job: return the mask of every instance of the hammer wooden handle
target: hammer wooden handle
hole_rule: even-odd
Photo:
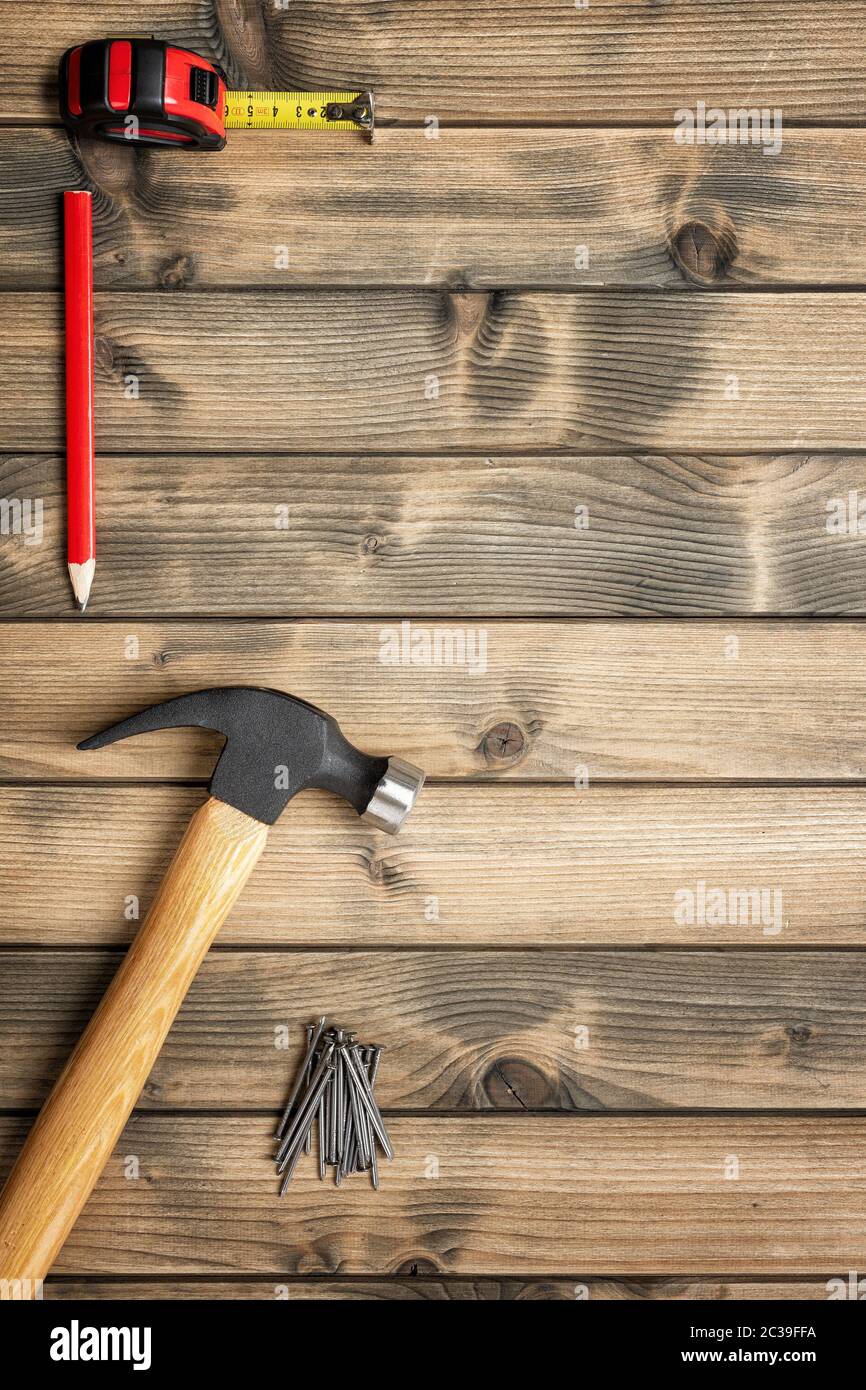
[[[267,843],[268,826],[211,797],[194,815],[141,928],[40,1113],[0,1197],[0,1280],[40,1281],[48,1271],[100,1175],[133,1108],[200,963]]]

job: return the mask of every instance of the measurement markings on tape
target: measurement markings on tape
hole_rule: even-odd
[[[372,94],[368,92],[334,91],[326,92],[291,91],[231,91],[226,93],[224,112],[226,129],[335,129],[348,131],[371,127],[373,122],[373,107]]]

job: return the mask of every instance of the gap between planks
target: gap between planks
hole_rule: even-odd
[[[265,1281],[258,1274],[201,1275],[191,1278],[168,1275],[142,1277],[134,1275],[47,1277],[43,1294],[45,1301],[136,1299],[254,1299],[263,1301],[309,1299],[439,1301],[608,1301],[777,1300],[826,1300],[832,1288],[847,1287],[847,1277],[816,1273],[806,1276],[729,1275],[697,1277],[630,1275],[626,1280],[596,1275],[590,1277],[562,1272],[545,1276],[526,1275],[518,1279],[493,1275],[406,1274],[388,1277],[361,1275],[321,1275],[287,1276]]]

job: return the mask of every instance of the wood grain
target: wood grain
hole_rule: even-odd
[[[80,5],[0,3],[0,121],[31,123],[0,131],[0,292],[0,498],[43,500],[43,543],[0,533],[0,619],[69,617],[64,575],[59,191],[95,191],[101,568],[92,622],[0,623],[1,777],[0,858],[0,1107],[38,1106],[149,905],[202,787],[214,764],[217,738],[179,730],[87,756],[73,742],[142,704],[210,683],[270,683],[322,702],[361,746],[408,755],[434,774],[402,836],[385,840],[332,798],[311,794],[290,809],[187,999],[114,1156],[64,1251],[47,1296],[475,1301],[827,1298],[829,1278],[866,1265],[864,1133],[864,1105],[864,795],[865,766],[863,625],[797,622],[799,615],[864,616],[862,536],[827,530],[828,506],[866,496],[866,360],[858,235],[866,205],[861,54],[866,3],[598,3],[302,0],[282,12],[261,0],[145,0],[133,26],[205,51],[240,85],[372,85],[382,123],[376,140],[238,133],[210,160],[72,143],[56,128],[56,58],[83,35]],[[388,1047],[380,1084],[398,1154],[377,1195],[357,1180],[336,1194],[305,1169],[280,1204],[268,1137],[295,1061],[297,1025],[316,1003],[360,1023]],[[675,110],[709,105],[780,108],[782,151],[676,144]],[[486,669],[381,664],[384,629],[484,630]],[[677,894],[702,885],[779,895],[776,922],[677,920]],[[87,35],[128,30],[129,5],[99,0],[88,8]],[[0,1179],[19,1150],[29,1121],[1,1115]],[[280,1025],[293,1028],[288,1052],[273,1046]]]
[[[866,498],[866,456],[829,454],[729,457],[662,456],[525,458],[325,457],[312,461],[279,455],[215,458],[201,455],[104,457],[99,464],[99,575],[88,611],[96,616],[313,616],[358,615],[611,616],[801,613],[863,615],[866,610],[866,550],[856,514],[859,499]],[[0,616],[69,616],[71,606],[65,563],[65,464],[60,455],[0,456],[0,498],[41,506],[41,543],[22,529],[0,537]]]
[[[146,918],[48,1096],[0,1194],[0,1280],[43,1280],[95,1185],[129,1117],[200,964],[260,856],[267,840],[267,826],[210,797],[192,818]]]
[[[303,132],[269,135],[236,131],[219,157],[174,158],[90,140],[74,146],[59,129],[0,130],[0,162],[6,171],[0,198],[4,251],[0,289],[61,289],[60,193],[73,186],[93,190],[96,288],[186,290],[216,287],[413,286],[483,289],[530,286],[580,290],[590,287],[791,286],[863,284],[862,258],[850,228],[866,214],[866,134],[861,130],[791,129],[778,155],[768,159],[758,145],[676,145],[669,130],[470,128],[443,128],[434,140],[424,130],[383,129],[372,146],[353,139],[320,140]]]
[[[152,1069],[139,1102],[144,1109],[281,1110],[302,1059],[302,1023],[325,1011],[386,1048],[377,1089],[381,1106],[409,1111],[472,1110],[654,1111],[680,1107],[708,1110],[858,1108],[866,1095],[866,953],[700,953],[429,951],[260,953],[216,948],[206,958]],[[5,952],[0,979],[0,1108],[23,1109],[40,1105],[119,964],[112,953]]]
[[[610,0],[581,9],[551,0],[533,0],[533,5],[478,0],[469,8],[459,0],[399,0],[384,7],[371,0],[303,0],[282,10],[258,0],[222,0],[204,7],[195,0],[143,0],[135,6],[135,31],[186,44],[225,65],[232,83],[270,88],[319,88],[342,84],[374,87],[382,117],[420,121],[431,112],[444,119],[669,121],[675,108],[694,105],[697,94],[711,104],[783,106],[786,119],[817,117],[838,121],[863,118],[865,102],[855,57],[861,50],[866,8],[859,0],[825,0],[818,8],[782,0],[747,7],[725,0],[683,0],[675,6],[637,5],[630,0]],[[0,59],[6,76],[0,109],[6,119],[56,120],[56,64],[63,49],[87,36],[128,32],[131,23],[126,0],[91,0],[84,34],[77,0],[56,0],[46,7],[5,0],[0,9]]]
[[[811,787],[701,788],[594,787],[591,792],[529,786],[426,786],[402,832],[392,839],[372,830],[334,798],[313,792],[298,799],[270,831],[268,850],[222,931],[220,941],[234,946],[553,947],[575,946],[788,947],[862,946],[866,899],[862,866],[866,853],[866,790]],[[204,796],[198,789],[63,786],[0,787],[0,944],[122,946],[131,939],[191,815]],[[676,894],[701,882],[731,890],[758,886],[781,893],[783,931],[769,936],[756,914],[734,913],[723,925],[698,912],[675,921]]]
[[[387,1280],[327,1278],[323,1279],[249,1280],[238,1282],[223,1280],[166,1279],[149,1281],[126,1280],[107,1282],[52,1278],[44,1285],[45,1302],[120,1300],[296,1301],[301,1300],[380,1301],[610,1301],[826,1300],[829,1296],[827,1279],[760,1280],[685,1280],[679,1279],[618,1281],[597,1279],[491,1280],[432,1279],[412,1276]]]
[[[828,294],[533,294],[451,294],[433,291],[300,291],[277,296],[263,291],[95,295],[97,451],[155,451],[341,451],[349,438],[357,450],[506,449],[512,452],[560,448],[746,451],[809,448],[860,448],[866,428],[866,332],[858,296]],[[0,450],[59,450],[63,446],[61,301],[56,294],[0,294],[0,366],[8,386],[0,407]]]
[[[865,777],[866,627],[851,622],[610,622],[497,622],[411,625],[408,631],[394,621],[159,623],[20,623],[0,627],[0,778],[150,780],[210,778],[219,738],[199,731],[167,730],[84,755],[75,743],[143,706],[209,685],[252,684],[287,690],[330,711],[356,745],[376,754],[398,754],[423,767],[430,777],[578,781],[748,779],[839,780]]]
[[[379,1193],[368,1182],[348,1180],[339,1192],[319,1179],[309,1158],[281,1202],[271,1157],[273,1125],[270,1117],[195,1117],[146,1115],[133,1119],[58,1261],[57,1274],[236,1274],[348,1274],[449,1273],[479,1276],[559,1275],[574,1268],[588,1275],[698,1275],[846,1273],[866,1265],[866,1184],[862,1164],[866,1122],[860,1117],[552,1117],[395,1118],[388,1124],[397,1157],[383,1166]],[[27,1124],[18,1118],[1,1118],[0,1151],[11,1158]],[[129,1157],[139,1160],[139,1180],[127,1177]]]

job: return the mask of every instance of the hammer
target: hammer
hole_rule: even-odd
[[[402,759],[370,756],[350,744],[333,718],[307,702],[279,691],[248,687],[219,687],[191,693],[149,708],[78,744],[79,749],[98,749],[133,735],[174,727],[197,726],[220,732],[227,739],[210,782],[210,796],[192,817],[143,924],[35,1122],[0,1197],[0,1278],[34,1288],[48,1271],[100,1175],[131,1112],[199,966],[265,847],[268,830],[294,796],[308,788],[328,789],[344,797],[364,820],[387,833],[397,833],[423,784],[424,773]]]

